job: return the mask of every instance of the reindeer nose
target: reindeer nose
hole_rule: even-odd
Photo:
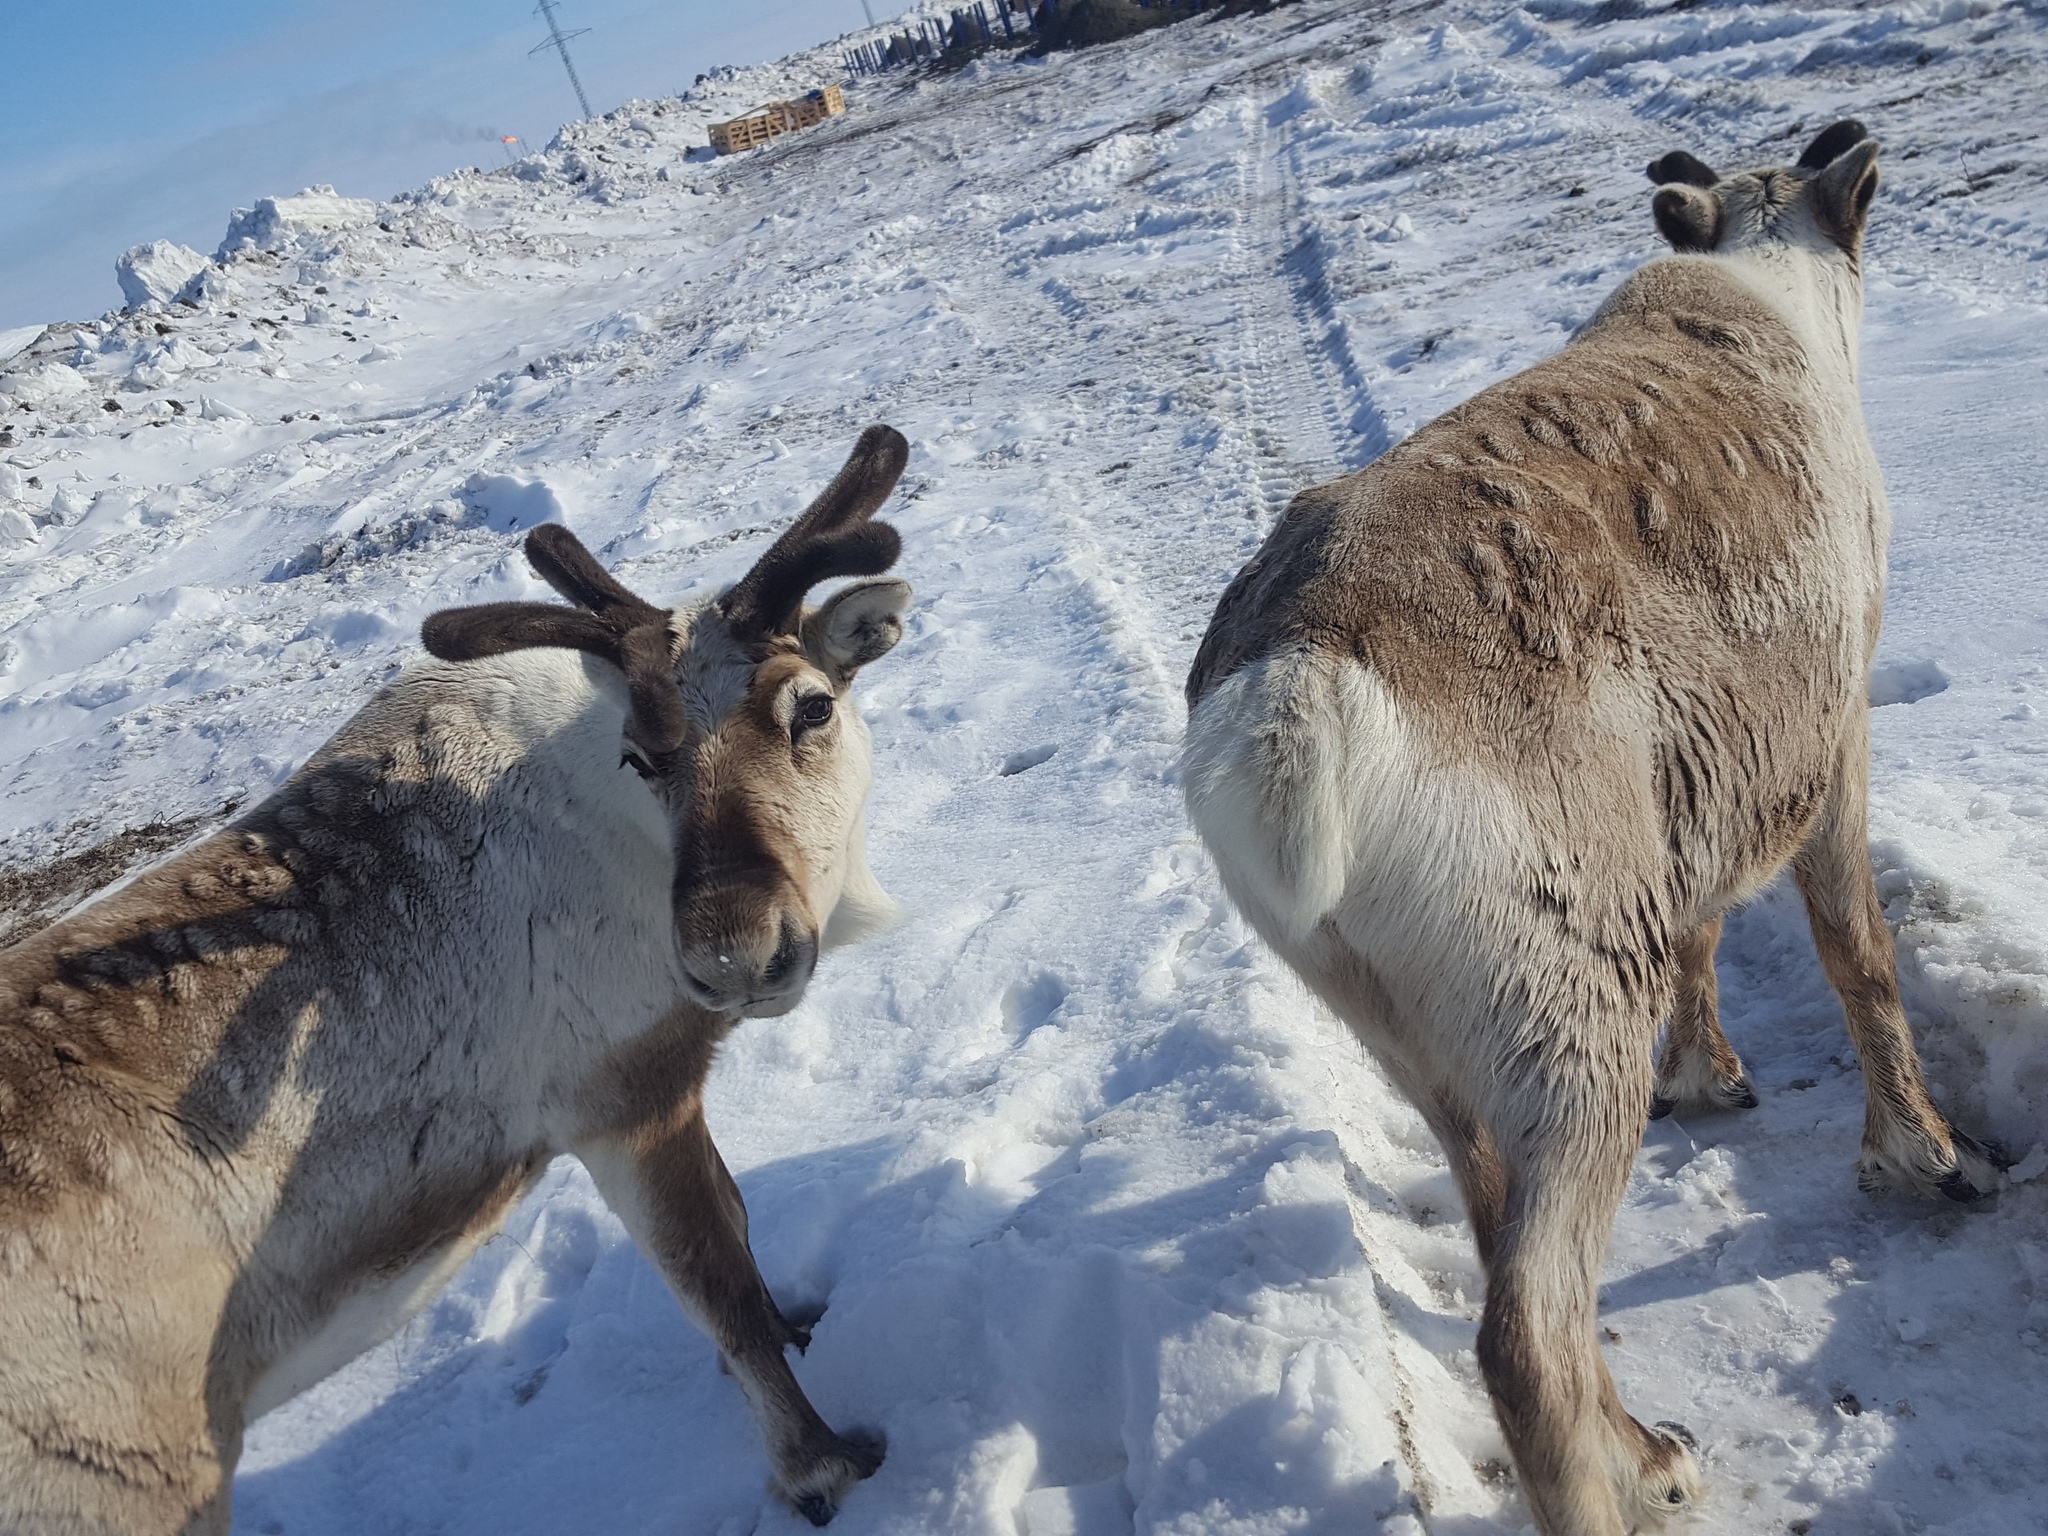
[[[800,988],[807,983],[816,963],[817,943],[813,937],[799,930],[795,924],[785,920],[782,929],[782,939],[763,973],[763,981],[771,987],[785,987],[793,981]]]
[[[818,951],[816,938],[785,915],[776,927],[751,944],[730,936],[720,943],[686,947],[681,959],[687,987],[697,1002],[718,1012],[739,1012],[754,1018],[786,1013],[799,1000],[814,970]],[[773,936],[773,947],[763,941]]]

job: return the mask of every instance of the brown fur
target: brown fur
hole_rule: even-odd
[[[1700,1486],[1683,1431],[1645,1428],[1625,1413],[1593,1342],[1597,1276],[1652,1092],[1651,1050],[1661,1019],[1675,1018],[1656,1092],[1724,1108],[1755,1100],[1716,1019],[1712,960],[1722,914],[1792,861],[1830,980],[1842,997],[1870,1087],[1863,1176],[1971,1198],[1997,1177],[1982,1149],[1953,1132],[1926,1094],[1903,1013],[1864,842],[1868,664],[1881,616],[1886,508],[1853,390],[1855,258],[1875,153],[1860,131],[1834,133],[1829,162],[1720,180],[1686,155],[1658,161],[1709,214],[1672,238],[1714,253],[1657,260],[1626,281],[1563,352],[1446,413],[1357,476],[1302,494],[1223,596],[1190,673],[1186,794],[1234,897],[1277,950],[1371,1047],[1426,1114],[1452,1158],[1489,1280],[1479,1359],[1540,1531],[1615,1536],[1689,1504]]]
[[[574,1151],[748,1390],[782,1495],[818,1524],[881,1459],[876,1443],[834,1434],[805,1400],[781,1349],[805,1339],[776,1309],[747,1249],[745,1207],[704,1126],[701,1093],[715,1047],[741,1012],[781,1013],[798,1002],[820,949],[861,936],[891,913],[861,848],[870,744],[846,693],[856,670],[894,644],[908,587],[864,582],[790,618],[787,634],[736,628],[715,606],[669,612],[632,598],[561,529],[540,538],[537,565],[598,613],[528,604],[466,611],[439,631],[471,659],[408,670],[267,800],[219,833],[0,955],[0,1531],[9,1536],[166,1536],[227,1531],[230,1483],[247,1421],[388,1335],[494,1230],[552,1157]],[[878,428],[852,489],[878,505],[898,436]],[[831,551],[770,584],[785,607],[801,574],[856,558]]]

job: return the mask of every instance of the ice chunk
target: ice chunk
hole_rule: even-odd
[[[44,518],[46,523],[62,527],[74,524],[81,520],[90,509],[92,499],[69,487],[61,487],[54,493]]]
[[[223,260],[238,252],[249,249],[276,250],[302,233],[328,233],[374,223],[378,206],[373,200],[339,196],[330,184],[307,188],[294,197],[259,199],[253,209],[236,209],[216,257]]]
[[[116,273],[128,309],[135,310],[151,303],[169,303],[210,264],[207,257],[195,250],[168,240],[157,240],[128,249],[116,262]]]
[[[241,290],[223,267],[209,263],[179,292],[178,299],[200,309],[226,307],[239,300]]]
[[[2008,1170],[2008,1177],[2014,1184],[2028,1182],[2048,1170],[2048,1143],[2037,1143],[2028,1154]]]

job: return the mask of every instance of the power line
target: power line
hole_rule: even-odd
[[[535,14],[545,17],[551,37],[534,48],[529,53],[539,53],[552,46],[559,54],[581,107],[584,121],[595,116],[575,69],[566,45],[569,39],[586,35],[590,29],[582,28],[566,33],[561,30],[554,14],[557,0],[539,0]]]

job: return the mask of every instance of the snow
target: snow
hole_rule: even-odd
[[[128,308],[134,310],[153,304],[168,304],[210,263],[203,254],[171,241],[161,239],[129,249],[116,263],[116,274]]]
[[[2,368],[0,611],[0,866],[32,864],[153,820],[213,815],[284,777],[416,649],[418,620],[443,604],[546,595],[516,554],[520,528],[563,519],[636,588],[675,601],[733,579],[877,419],[912,438],[912,467],[892,508],[918,595],[902,646],[863,677],[877,763],[871,853],[904,927],[830,959],[797,1012],[740,1029],[712,1077],[711,1125],[748,1198],[762,1272],[793,1313],[823,1312],[798,1374],[828,1420],[885,1431],[889,1461],[848,1499],[835,1530],[1092,1536],[1517,1530],[1526,1520],[1472,1358],[1482,1284],[1453,1183],[1420,1119],[1232,914],[1177,807],[1180,680],[1216,595],[1295,489],[1362,462],[1474,390],[1549,353],[1654,246],[1643,163],[1681,145],[1714,163],[1785,157],[1836,115],[1862,115],[1888,146],[1869,252],[1864,390],[1898,525],[1873,702],[1873,850],[1937,1097],[2024,1160],[1993,1202],[1939,1209],[1856,1192],[1861,1081],[1792,894],[1780,886],[1731,921],[1721,955],[1723,1010],[1764,1102],[1748,1114],[1652,1124],[1618,1223],[1602,1300],[1608,1358],[1631,1410],[1696,1431],[1714,1488],[1703,1531],[2048,1531],[2048,768],[2047,527],[2048,170],[2037,141],[2048,17],[2037,5],[1297,4],[1260,17],[1196,21],[1084,53],[853,82],[847,116],[740,158],[708,158],[704,123],[835,76],[836,46],[623,107],[522,163],[330,216],[278,198],[238,223],[186,309],[49,327]],[[398,1338],[253,1427],[237,1488],[237,1532],[790,1531],[740,1395],[573,1163],[564,1160],[447,1292]]]
[[[288,242],[308,234],[333,233],[376,221],[378,205],[372,200],[340,196],[330,184],[307,188],[296,196],[259,198],[252,210],[236,209],[215,258],[220,261],[245,250],[276,251]]]
[[[42,332],[44,327],[37,325],[0,329],[0,365],[9,362],[32,343]]]

